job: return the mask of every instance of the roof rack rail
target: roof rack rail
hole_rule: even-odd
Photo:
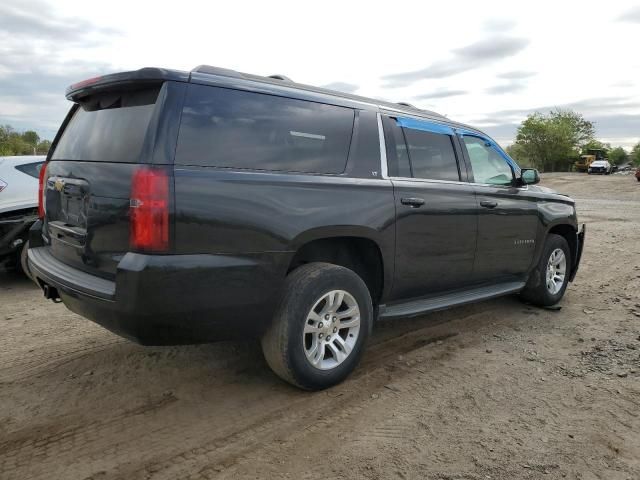
[[[191,72],[226,76],[231,77],[243,78],[242,74],[234,70],[228,69],[207,65],[200,65],[191,70]]]
[[[274,75],[269,75],[268,78],[276,79],[279,80],[293,83],[293,80],[290,78],[284,75],[278,74],[272,74]]]
[[[405,107],[411,108],[425,113],[430,115],[439,117],[446,118],[446,116],[431,110],[428,110],[417,107],[414,105],[407,102],[396,102],[396,105],[399,105]]]

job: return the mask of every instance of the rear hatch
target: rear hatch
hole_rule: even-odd
[[[150,161],[154,147],[157,116],[162,83],[140,85],[127,85],[125,90],[122,85],[92,93],[76,100],[56,140],[46,171],[43,196],[45,213],[44,234],[49,238],[52,255],[63,262],[90,273],[107,278],[113,278],[119,261],[130,248],[130,232],[129,219],[132,178],[141,165]]]

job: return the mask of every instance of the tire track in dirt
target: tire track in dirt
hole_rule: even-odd
[[[426,330],[443,329],[440,325],[411,332],[372,346],[368,359],[375,357],[375,362],[365,361],[352,380],[334,397],[327,401],[327,396],[306,394],[304,398],[263,418],[258,422],[230,435],[202,442],[198,447],[182,451],[159,462],[128,470],[119,469],[106,475],[104,479],[143,478],[148,475],[157,480],[166,479],[189,479],[212,478],[248,460],[257,454],[264,455],[285,441],[294,444],[304,437],[320,430],[330,430],[361,413],[381,395],[372,392],[379,392],[390,379],[414,373],[411,369],[390,369],[388,359],[416,351],[455,335],[447,325],[443,331],[430,332]],[[449,352],[443,351],[435,359],[445,359]],[[407,339],[414,336],[419,337],[411,342]]]
[[[10,362],[2,369],[0,377],[0,383],[11,382],[15,380],[23,381],[37,375],[46,374],[48,370],[54,370],[73,361],[85,359],[90,356],[109,349],[116,345],[127,344],[126,340],[119,339],[96,344],[88,347],[80,348],[74,348],[78,343],[69,343],[70,350],[46,351],[42,351],[34,355],[30,355],[26,360],[22,359]]]
[[[103,451],[102,461],[116,459],[117,453],[144,439],[146,451],[165,452],[175,438],[184,433],[182,425],[155,428],[152,435],[147,435],[146,429],[151,419],[144,417],[144,412],[164,408],[169,403],[160,403],[157,407],[128,410],[101,421],[87,421],[83,418],[76,424],[62,429],[57,428],[43,436],[41,431],[19,432],[9,436],[8,440],[0,444],[0,457],[6,455],[11,458],[16,450],[21,458],[31,458],[40,447],[46,447],[47,453],[41,460],[56,456],[66,456],[66,451],[73,451],[75,456],[90,458]],[[171,464],[180,463],[177,459],[196,457],[195,463],[203,461],[198,453],[204,448],[207,456],[216,453],[216,458],[226,451],[243,450],[240,446],[247,444],[247,438],[270,436],[274,431],[274,424],[278,424],[277,433],[296,427],[290,423],[304,423],[310,408],[302,408],[296,412],[295,408],[300,404],[307,404],[305,399],[287,405],[257,419],[249,417],[246,428],[212,438],[206,417],[200,425],[192,426],[188,432],[191,437],[208,440],[208,448],[203,447],[202,442],[196,440],[194,448],[178,453]],[[411,330],[412,321],[402,325],[406,331],[396,335],[372,342],[369,353],[355,375],[354,380],[363,379],[363,383],[369,387],[374,381],[374,389],[380,388],[376,382],[385,381],[389,374],[388,359],[436,343],[441,342],[455,335],[446,324],[446,316],[436,315],[434,320],[421,330]],[[134,478],[143,476],[143,470],[163,471],[157,464],[150,462],[141,470],[127,472]],[[104,442],[100,439],[112,439],[114,436],[123,439],[117,449],[109,449],[111,440]],[[344,419],[360,411],[362,407],[352,407],[343,412]],[[222,459],[222,464],[232,464],[235,453]],[[463,320],[483,314],[471,311]],[[61,366],[59,362],[43,366],[53,369]],[[93,350],[82,356],[95,355],[100,350]],[[66,450],[61,451],[55,447],[60,442]],[[92,349],[80,349],[72,352],[67,352],[68,356],[74,353]],[[31,472],[34,478],[39,478],[37,469]],[[246,420],[237,417],[233,423],[237,427],[237,420]],[[45,476],[49,473],[44,468],[41,473]],[[113,345],[101,345],[105,350]],[[353,397],[345,396],[341,403]],[[30,442],[34,435],[38,443]],[[249,451],[256,443],[250,443]],[[319,425],[324,424],[320,418]],[[122,342],[111,342],[116,345]],[[219,387],[224,388],[224,382]]]

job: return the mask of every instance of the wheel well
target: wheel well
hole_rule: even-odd
[[[317,262],[325,262],[339,265],[352,270],[362,278],[369,290],[373,303],[377,304],[382,294],[384,279],[384,270],[381,252],[377,244],[370,239],[359,237],[334,237],[315,240],[305,244],[298,249],[290,263],[287,273],[306,263]]]
[[[556,234],[564,237],[569,245],[571,252],[572,256],[571,260],[573,264],[573,259],[575,259],[577,247],[577,242],[576,231],[571,225],[565,224],[560,224],[562,225],[557,225],[551,228],[549,232],[550,233]]]

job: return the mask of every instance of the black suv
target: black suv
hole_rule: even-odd
[[[356,366],[375,319],[411,316],[515,292],[537,306],[558,303],[579,265],[585,230],[579,232],[573,199],[533,185],[539,181],[536,170],[522,169],[489,137],[478,130],[406,104],[393,104],[297,84],[282,76],[262,77],[203,65],[189,72],[150,68],[85,80],[68,88],[66,97],[74,103],[55,139],[40,178],[40,219],[30,231],[29,267],[48,299],[62,300],[69,309],[142,344],[170,344],[209,341],[241,335],[259,335],[268,364],[282,378],[304,389],[322,389],[343,380]]]

